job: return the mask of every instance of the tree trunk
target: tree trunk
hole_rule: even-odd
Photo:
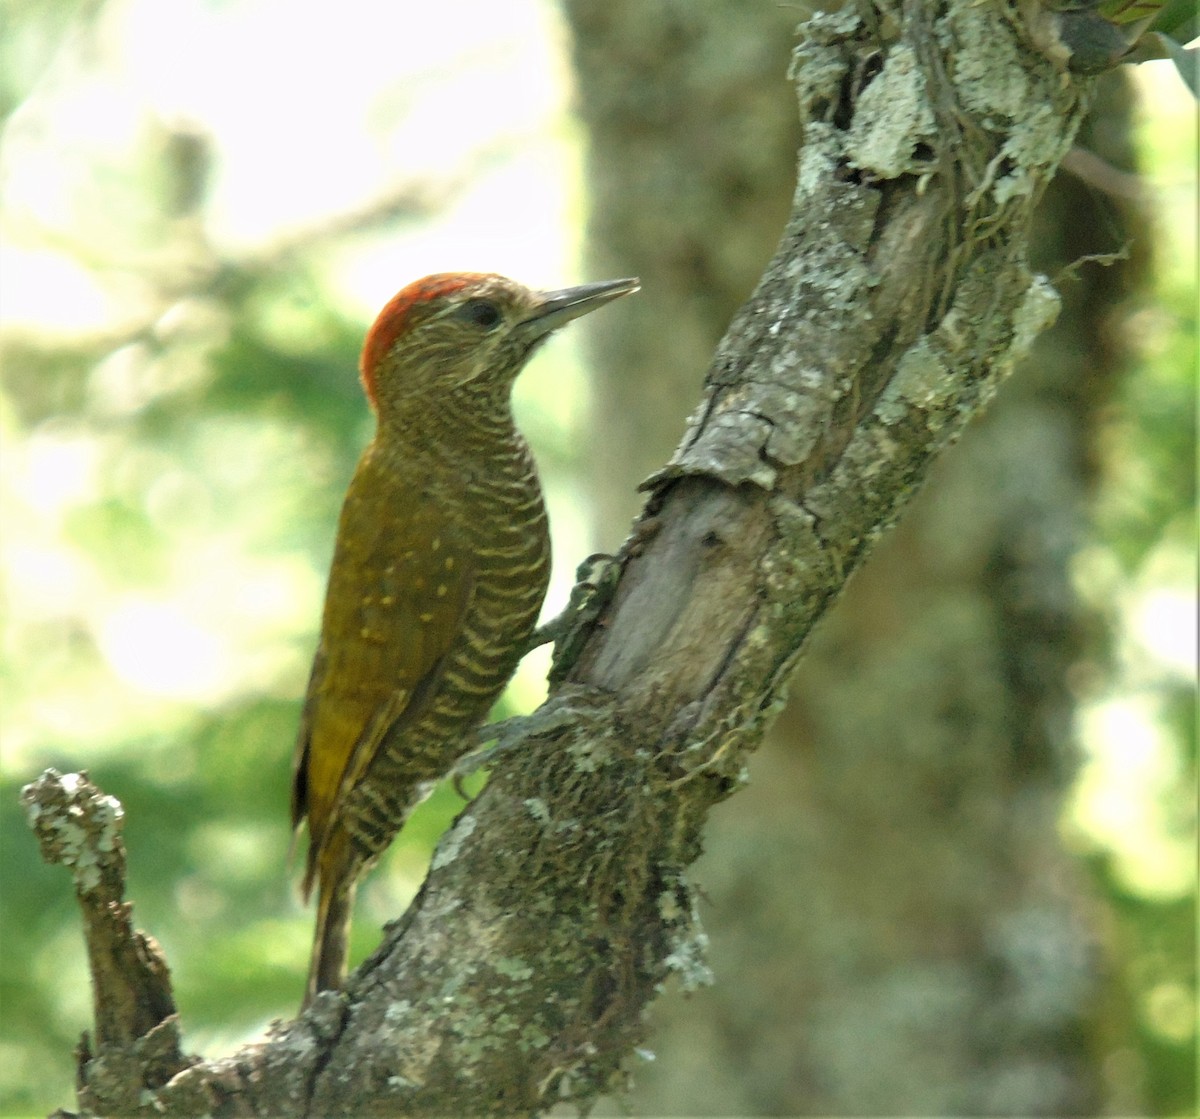
[[[1121,1040],[1100,1017],[1104,919],[1055,827],[1072,766],[1070,681],[1093,625],[1071,592],[1068,564],[1083,535],[1094,423],[1125,358],[1110,322],[1140,268],[1128,262],[1111,269],[1092,267],[1067,288],[1066,310],[988,416],[938,466],[927,488],[829,616],[790,685],[790,702],[751,766],[751,788],[715,813],[696,872],[717,983],[701,993],[670,993],[651,1010],[653,1061],[639,1067],[630,1101],[638,1114],[1092,1114],[1101,1100],[1136,1111],[1127,1090],[1104,1084],[1104,1058]],[[770,249],[731,184],[749,181],[780,195],[793,164],[785,143],[789,90],[767,64],[780,39],[779,9],[720,4],[605,4],[572,0],[579,102],[589,129],[589,179],[594,191],[590,274],[650,274],[634,320],[596,346],[599,509],[609,518],[646,467],[627,440],[656,447],[645,385],[688,396],[674,359],[704,345],[732,311],[708,282],[712,259],[751,260]],[[1085,254],[1117,251],[1135,213],[1067,174],[1057,178],[1038,216],[1039,267],[1054,273]],[[1129,168],[1130,93],[1125,79],[1113,76],[1082,141],[1108,161]],[[705,266],[669,268],[658,255],[662,245],[687,247],[675,255]],[[662,352],[662,323],[672,323],[672,348]]]

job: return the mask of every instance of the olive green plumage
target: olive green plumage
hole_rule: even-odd
[[[303,892],[318,888],[317,926],[305,1004],[320,990],[341,985],[345,967],[347,936],[356,882],[394,837],[412,808],[467,749],[526,648],[545,594],[551,560],[546,514],[532,457],[511,416],[510,389],[534,348],[558,326],[638,287],[636,281],[614,281],[551,293],[536,293],[498,275],[456,273],[431,276],[402,290],[381,312],[364,345],[360,372],[377,419],[376,433],[360,460],[342,508],[322,624],[295,752],[292,804],[293,825],[308,825],[309,846]]]

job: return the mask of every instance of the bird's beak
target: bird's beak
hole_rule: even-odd
[[[531,335],[533,339],[540,339],[567,323],[620,297],[638,291],[641,283],[636,277],[615,280],[601,281],[541,294],[540,302],[534,308],[530,317],[521,323],[520,327]]]

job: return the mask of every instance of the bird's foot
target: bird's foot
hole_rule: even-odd
[[[567,605],[561,614],[538,628],[531,637],[526,652],[549,642],[555,643],[548,678],[551,687],[563,680],[578,657],[589,634],[612,597],[621,572],[620,558],[599,552],[585,559],[576,569],[576,580]]]

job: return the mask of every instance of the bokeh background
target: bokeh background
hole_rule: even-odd
[[[287,790],[291,750],[341,497],[370,424],[355,376],[358,346],[374,313],[400,285],[431,270],[498,270],[537,286],[640,273],[648,291],[554,340],[520,380],[516,407],[542,466],[554,527],[556,575],[546,610],[562,604],[577,560],[620,542],[637,503],[632,485],[671,449],[703,374],[707,350],[765,262],[786,213],[795,113],[784,74],[797,12],[719,3],[637,5],[470,0],[415,9],[345,0],[335,7],[268,0],[7,0],[0,49],[3,210],[0,296],[4,671],[0,983],[0,1114],[37,1113],[72,1102],[73,1048],[91,1007],[79,929],[66,876],[41,865],[16,803],[20,786],[47,766],[84,770],[124,803],[135,917],[165,948],[191,1048],[212,1055],[252,1037],[298,1004],[312,926],[288,865]],[[1171,68],[1148,63],[1122,82],[1090,138],[1121,153],[1082,187],[1107,252],[1130,242],[1127,270],[1087,329],[1114,368],[1111,380],[1079,406],[1091,419],[1077,455],[1085,481],[1067,497],[1088,515],[1057,535],[1062,587],[1080,613],[1051,721],[1062,750],[1053,796],[1054,842],[1073,864],[1071,898],[1084,898],[1104,981],[1088,1017],[1089,1051],[1112,1107],[1186,1115],[1195,1100],[1195,106]],[[854,1077],[852,1056],[874,1034],[853,1032],[792,1066],[755,1037],[755,1025],[803,1015],[764,1011],[732,976],[747,956],[721,931],[755,908],[775,931],[804,845],[837,845],[819,810],[784,855],[739,822],[739,797],[721,808],[699,881],[708,890],[718,988],[675,1010],[666,1001],[636,1108],[725,1114],[872,1110],[870,1097],[811,1084]],[[839,658],[855,679],[873,672],[835,621],[786,734],[762,759],[757,781],[791,822],[820,777],[812,755]],[[362,891],[353,945],[359,958],[416,890],[435,839],[461,802],[445,788],[423,807]],[[881,603],[894,593],[865,577],[871,622],[847,622],[860,650],[904,643]],[[505,701],[513,711],[534,706],[544,690],[545,654],[528,658]],[[964,486],[949,526],[927,511],[940,556],[969,508],[986,517],[992,498]],[[1016,625],[1064,612],[1039,575]],[[928,574],[933,597],[950,577],[919,548],[903,567]],[[768,973],[758,985],[816,1005],[847,990],[795,992]],[[623,112],[645,123],[606,163]],[[749,889],[748,863],[766,871],[767,907]],[[828,777],[843,793],[859,779],[842,769]],[[668,1065],[701,1093],[691,1105]],[[904,1033],[895,1020],[877,1022],[881,1038]],[[864,808],[862,859],[874,849]],[[584,373],[585,341],[600,373]]]

